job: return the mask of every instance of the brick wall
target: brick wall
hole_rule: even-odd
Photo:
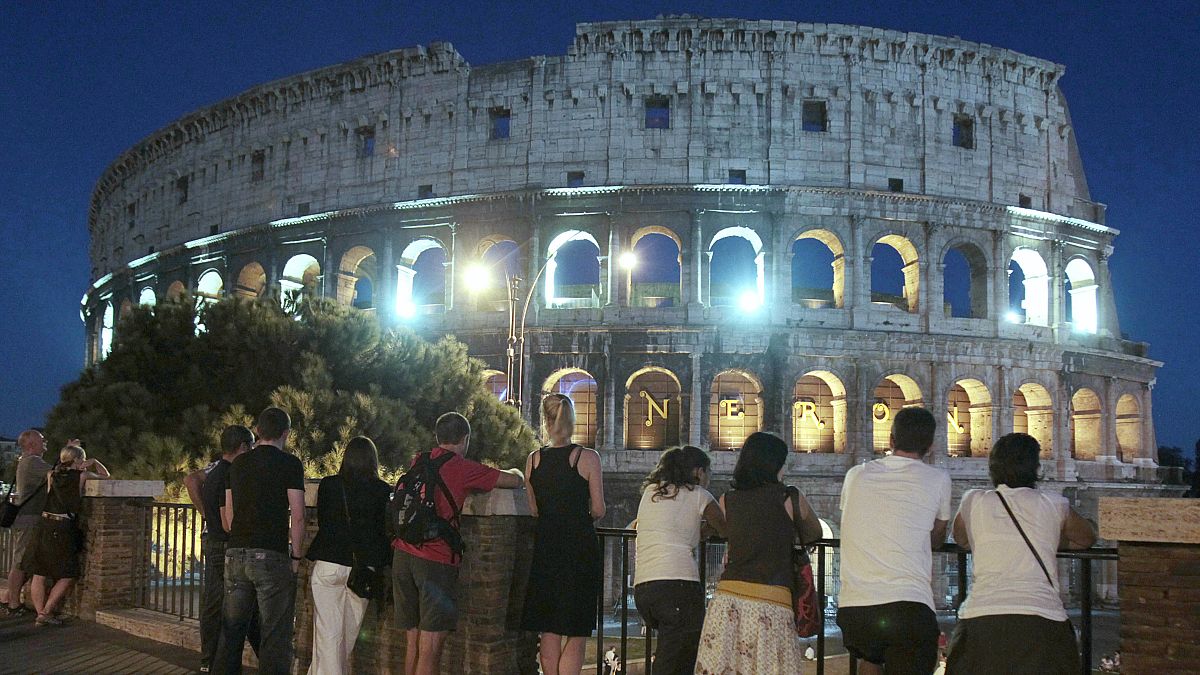
[[[1200,545],[1123,542],[1119,546],[1119,594],[1122,612],[1120,633],[1123,673],[1200,673]]]

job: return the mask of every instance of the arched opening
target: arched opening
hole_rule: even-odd
[[[590,233],[577,230],[569,230],[555,236],[547,250],[548,260],[545,270],[545,301],[548,308],[594,308],[600,306],[601,285],[599,264],[600,246]]]
[[[503,401],[508,400],[508,389],[509,387],[507,375],[505,373],[495,370],[485,370],[483,374],[484,380],[487,386],[498,400]]]
[[[1098,288],[1092,268],[1083,258],[1072,258],[1065,267],[1065,319],[1071,323],[1073,331],[1096,334],[1098,326]]]
[[[182,297],[186,291],[186,287],[182,281],[176,280],[171,283],[168,287],[166,295],[168,300],[176,300]]]
[[[464,279],[477,304],[477,309],[484,309],[494,311],[502,311],[508,308],[509,290],[507,286],[511,278],[523,276],[521,270],[520,250],[517,243],[511,240],[490,237],[483,240],[476,249],[476,259],[480,262],[467,267]]]
[[[375,307],[374,293],[378,272],[377,259],[372,249],[364,246],[354,246],[342,255],[337,280],[337,301],[341,304],[351,306],[358,309],[371,309]]]
[[[875,400],[870,411],[873,425],[873,449],[876,454],[887,452],[890,447],[890,434],[892,426],[892,420],[897,412],[906,407],[923,406],[924,402],[919,386],[911,377],[901,374],[892,374],[884,377],[875,388],[873,396]]]
[[[1009,264],[1009,320],[1014,323],[1025,323],[1047,327],[1049,319],[1048,273],[1046,264],[1040,254],[1032,249],[1020,247],[1014,251]]]
[[[106,358],[111,351],[113,345],[114,335],[115,315],[114,308],[111,302],[105,304],[100,323],[98,350],[100,359]]]
[[[791,247],[791,302],[810,308],[842,308],[844,304],[844,281],[845,261],[843,247],[835,235],[827,230],[817,229],[804,232],[797,236]]]
[[[709,415],[710,447],[715,450],[738,450],[750,434],[760,430],[762,409],[761,386],[755,377],[746,372],[738,370],[727,370],[717,375],[712,384]]]
[[[1071,398],[1070,430],[1072,441],[1072,456],[1078,460],[1095,460],[1097,451],[1103,447],[1101,402],[1097,394],[1090,389],[1080,388]]]
[[[665,228],[649,227],[638,231],[631,240],[632,266],[629,270],[629,305],[636,307],[673,307],[681,305],[681,242],[675,233]]]
[[[625,447],[629,449],[648,450],[662,450],[679,444],[681,424],[683,413],[680,381],[671,371],[657,367],[646,367],[633,374],[627,381],[624,400],[625,414]]]
[[[543,387],[543,393],[561,393],[570,398],[575,408],[576,416],[576,423],[571,442],[588,447],[595,447],[597,427],[597,381],[587,372],[580,369],[562,369],[551,375],[546,381]]]
[[[709,301],[711,306],[726,306],[735,305],[747,310],[754,310],[765,304],[765,255],[761,238],[752,228],[737,226],[722,229],[713,236],[708,249],[709,265]]]
[[[1041,458],[1048,459],[1053,457],[1053,443],[1054,413],[1053,402],[1049,393],[1042,385],[1035,383],[1025,383],[1020,386],[1013,396],[1014,415],[1013,420],[1013,432],[1028,434],[1037,440],[1041,449]]]
[[[236,296],[250,299],[262,297],[267,287],[267,278],[264,268],[257,262],[252,262],[245,265],[239,273],[234,290]]]
[[[943,259],[943,299],[946,317],[963,318],[987,318],[988,279],[987,260],[982,251],[971,243],[961,243],[948,249]]]
[[[993,404],[987,386],[975,379],[964,379],[956,382],[950,390],[948,396],[947,427],[947,451],[949,456],[962,457],[983,457],[989,454],[992,441]]]
[[[215,301],[220,299],[223,288],[223,281],[219,272],[210,269],[202,273],[198,279],[196,287],[196,295],[201,298],[207,301]]]
[[[917,253],[914,245],[906,238],[900,235],[890,234],[880,237],[872,248],[871,275],[871,299],[873,303],[889,304],[913,314],[919,310],[919,266]]]
[[[401,263],[398,267],[396,303],[396,314],[402,318],[412,318],[419,314],[431,314],[443,310],[445,306],[445,286],[446,252],[440,241],[430,238],[419,238],[408,244],[401,254]]]
[[[282,306],[289,311],[294,311],[306,297],[315,297],[319,292],[318,286],[321,275],[320,263],[312,256],[307,254],[299,254],[290,258],[285,265],[280,283],[281,294],[280,299]]]
[[[1119,457],[1122,462],[1131,463],[1142,455],[1142,420],[1138,400],[1131,394],[1124,394],[1118,399],[1116,409],[1116,433]]]
[[[155,292],[153,288],[148,286],[141,289],[139,293],[138,300],[139,306],[148,307],[154,307],[157,301]]]
[[[846,447],[846,392],[841,380],[829,371],[810,371],[798,379],[794,387],[792,410],[792,441],[793,449],[800,452],[843,453]]]

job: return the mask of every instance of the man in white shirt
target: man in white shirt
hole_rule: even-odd
[[[932,549],[943,544],[951,514],[951,481],[947,472],[928,465],[923,460],[932,445],[937,424],[934,415],[924,408],[905,408],[895,416],[890,438],[891,455],[852,468],[845,477],[841,495],[841,586],[837,619],[848,651],[861,661],[859,672],[868,675],[882,673],[885,662],[889,674],[930,675],[936,666],[939,634],[932,595]]]

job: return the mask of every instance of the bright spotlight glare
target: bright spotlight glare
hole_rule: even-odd
[[[416,315],[416,306],[410,301],[406,301],[398,304],[397,308],[397,312],[400,317],[404,319],[413,319]]]
[[[1006,315],[1006,320],[1012,323],[1016,324],[1022,322],[1022,318],[1017,312],[1013,311],[1009,311]]]
[[[757,311],[761,305],[759,297],[756,291],[749,290],[742,293],[739,297],[739,306],[742,311],[749,313]]]
[[[622,267],[626,269],[631,269],[635,267],[638,261],[636,255],[630,251],[626,251],[621,254],[619,258],[619,262]]]
[[[473,264],[467,268],[464,278],[469,290],[474,293],[480,292],[488,288],[490,284],[490,280],[487,268],[480,264]]]

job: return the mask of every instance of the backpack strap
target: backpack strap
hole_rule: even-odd
[[[433,473],[436,477],[436,481],[446,499],[451,507],[453,512],[452,521],[456,527],[459,520],[460,510],[453,496],[440,473],[441,468],[455,456],[454,452],[450,452],[431,461],[432,465]]]

